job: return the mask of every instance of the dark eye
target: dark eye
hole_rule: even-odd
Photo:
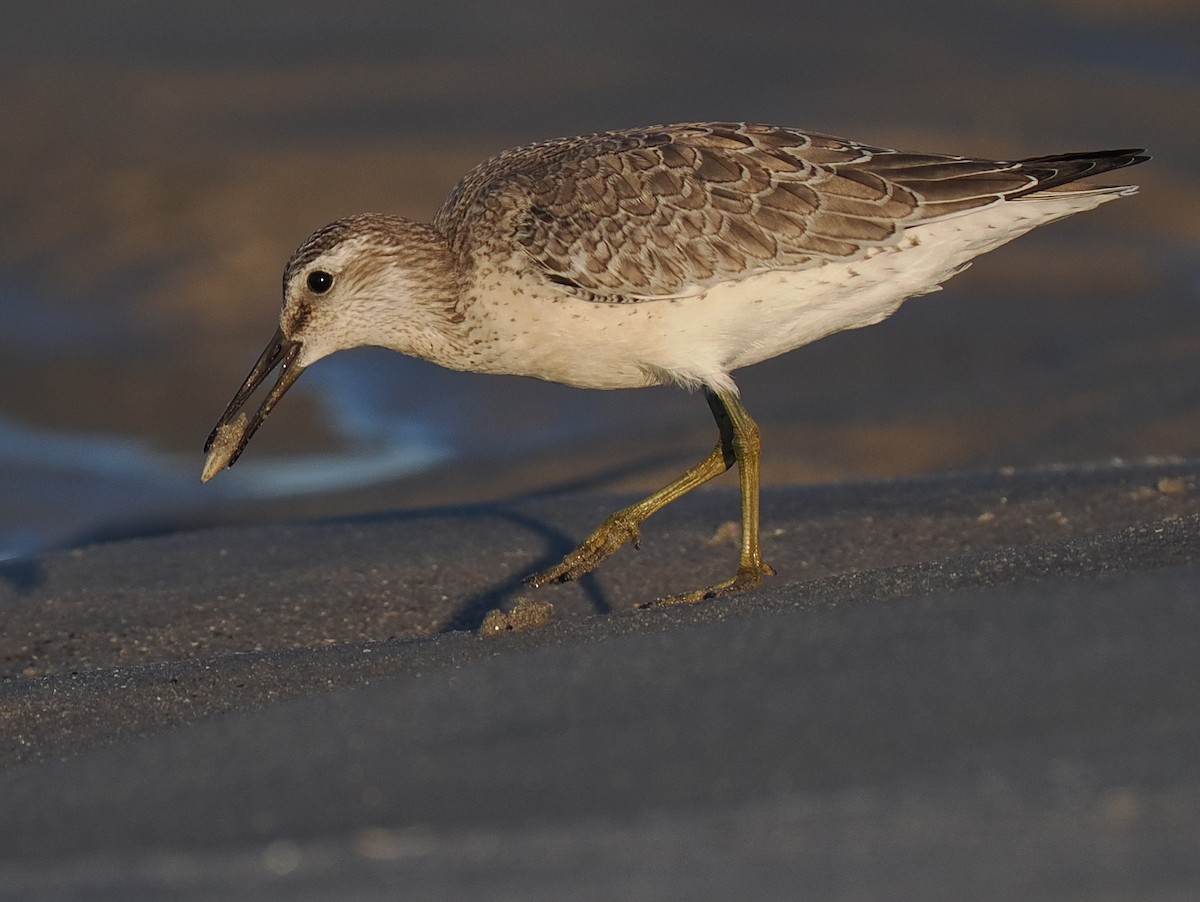
[[[313,270],[307,277],[307,287],[315,294],[323,294],[329,290],[333,282],[333,276],[328,272],[321,270]]]

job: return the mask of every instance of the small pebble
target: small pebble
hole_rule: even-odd
[[[493,609],[487,613],[478,631],[481,635],[493,636],[510,631],[528,631],[543,628],[551,624],[553,613],[553,606],[550,602],[536,601],[523,596],[509,613],[499,609]]]

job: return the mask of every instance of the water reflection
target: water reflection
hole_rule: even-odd
[[[354,488],[421,471],[446,458],[450,451],[423,426],[411,421],[369,418],[366,410],[332,402],[330,421],[346,426],[345,435],[352,447],[348,452],[277,458],[249,457],[207,489],[199,483],[200,454],[166,453],[137,438],[103,435],[84,435],[39,429],[0,416],[0,495],[6,500],[0,511],[0,559],[10,559],[43,551],[90,527],[149,516],[167,510],[177,513],[232,500],[276,497]]]

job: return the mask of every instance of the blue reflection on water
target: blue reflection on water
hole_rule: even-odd
[[[421,471],[446,458],[450,452],[419,424],[396,420],[371,424],[364,412],[350,415],[347,432],[353,452],[270,459],[258,457],[241,462],[212,487],[203,488],[199,481],[199,455],[160,452],[143,440],[127,437],[78,434],[33,428],[0,416],[0,560],[29,555],[60,543],[86,528],[131,520],[165,510],[195,510],[219,501],[292,495],[352,488]]]

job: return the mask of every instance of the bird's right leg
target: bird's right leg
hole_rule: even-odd
[[[732,438],[718,413],[721,409],[714,393],[706,389],[706,395],[721,428],[721,437],[716,446],[707,457],[678,478],[646,498],[607,517],[588,539],[556,565],[531,575],[525,582],[536,588],[555,582],[575,580],[590,572],[625,544],[631,542],[637,547],[640,535],[640,526],[648,517],[694,489],[727,471],[737,459],[732,443]]]

